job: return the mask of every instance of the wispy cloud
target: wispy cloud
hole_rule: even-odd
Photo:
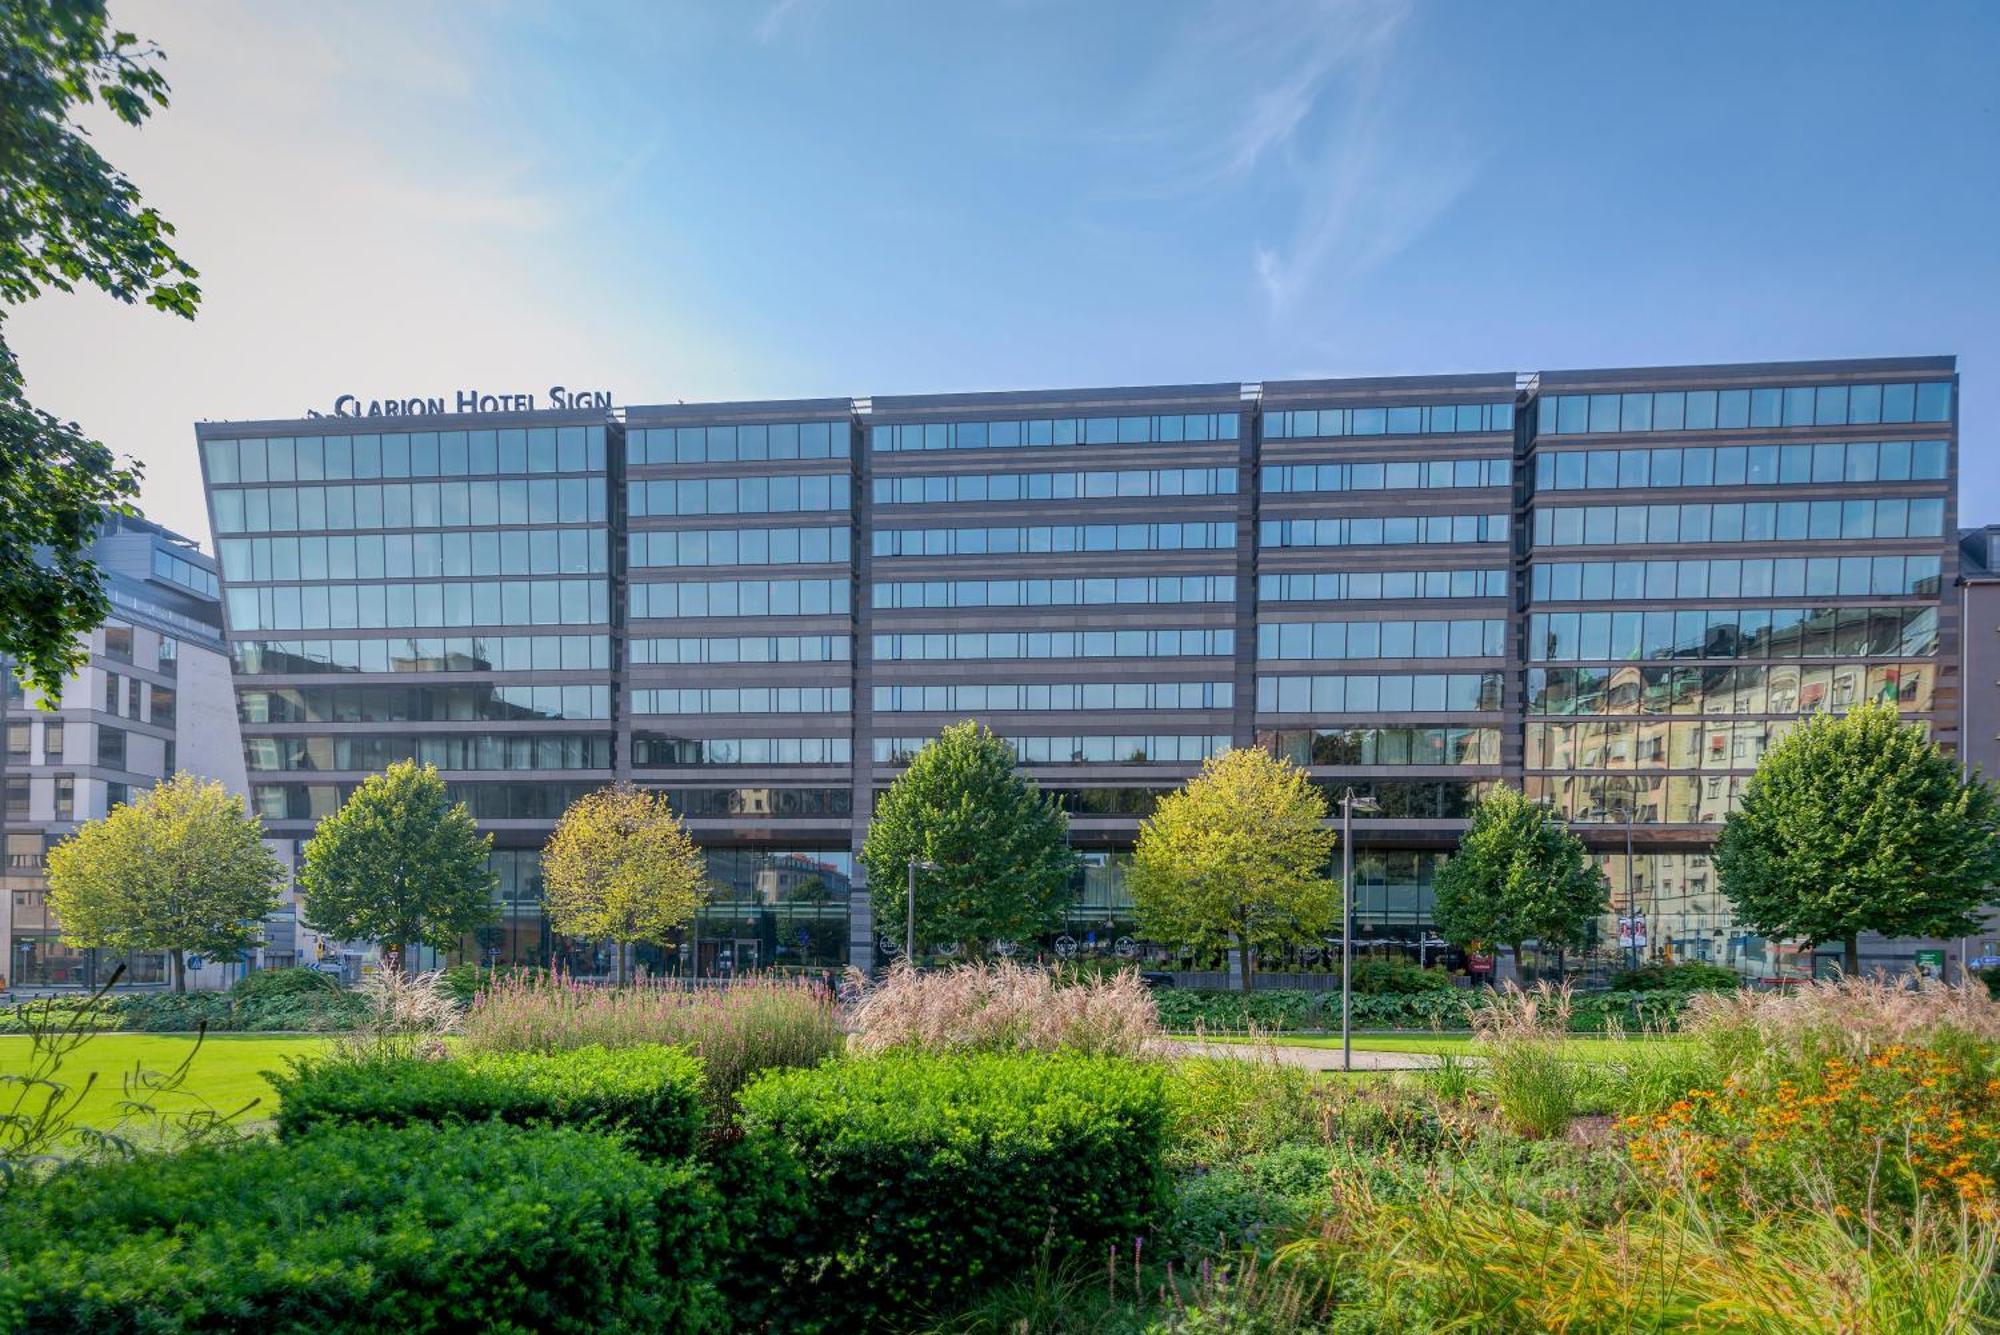
[[[759,42],[768,44],[778,39],[788,25],[804,21],[824,8],[826,0],[775,0],[764,13],[754,30],[755,37]]]
[[[1397,65],[1411,17],[1410,0],[1307,0],[1249,5],[1223,0],[1189,23],[1170,47],[1147,98],[1147,119],[1172,164],[1164,190],[1189,195],[1224,190],[1253,190],[1258,199],[1281,201],[1280,209],[1260,206],[1256,217],[1281,223],[1281,239],[1252,242],[1248,261],[1258,289],[1277,315],[1293,310],[1310,295],[1365,276],[1397,255],[1458,200],[1477,177],[1476,159],[1458,141],[1418,114]],[[1205,96],[1190,91],[1215,87],[1217,70],[1249,71],[1253,95]]]

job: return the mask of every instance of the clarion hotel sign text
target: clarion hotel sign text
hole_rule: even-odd
[[[534,393],[514,393],[492,394],[468,389],[458,391],[452,400],[442,396],[401,398],[363,399],[353,394],[343,394],[334,399],[331,417],[382,417],[524,411],[533,411],[542,406]],[[610,409],[613,405],[612,392],[599,390],[573,390],[557,385],[546,390],[547,407],[554,409]],[[319,417],[329,415],[308,409],[307,417]]]

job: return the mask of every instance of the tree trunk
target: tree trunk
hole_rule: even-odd
[[[1525,985],[1526,978],[1523,961],[1523,945],[1519,942],[1512,942],[1510,946],[1516,972],[1515,981],[1517,985]]]
[[[174,993],[186,993],[186,981],[185,951],[181,948],[175,947],[170,951],[172,984]]]
[[[1245,936],[1237,936],[1240,968],[1241,989],[1247,998],[1253,991],[1254,958],[1252,946]]]
[[[1849,935],[1844,942],[1844,969],[1847,976],[1853,978],[1860,977],[1858,935]]]

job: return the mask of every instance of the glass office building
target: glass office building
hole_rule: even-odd
[[[880,941],[853,859],[875,796],[940,726],[969,716],[990,723],[1067,808],[1084,863],[1065,936],[1085,951],[1137,935],[1121,871],[1139,819],[1216,750],[1258,743],[1380,803],[1357,834],[1357,897],[1369,941],[1416,951],[1429,935],[1431,878],[1484,788],[1505,780],[1552,804],[1604,857],[1616,908],[1604,942],[1769,969],[1764,943],[1735,930],[1706,860],[1716,828],[1762,750],[1807,712],[1885,697],[1956,743],[1956,677],[1955,361],[1934,358],[646,407],[568,412],[199,424],[250,785],[273,830],[300,839],[367,773],[404,756],[434,761],[496,839],[503,917],[467,954],[595,967],[593,948],[552,938],[540,916],[536,853],[568,799],[618,777],[665,789],[709,853],[715,893],[680,957],[713,969],[871,961]]]

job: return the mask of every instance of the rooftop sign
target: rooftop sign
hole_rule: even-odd
[[[350,393],[336,396],[330,414],[308,409],[306,417],[380,417],[532,411],[543,406],[534,393],[487,393],[474,389],[462,389],[449,399],[443,396],[364,398]],[[546,406],[553,409],[611,409],[614,400],[610,391],[573,389],[558,385],[546,390]]]

